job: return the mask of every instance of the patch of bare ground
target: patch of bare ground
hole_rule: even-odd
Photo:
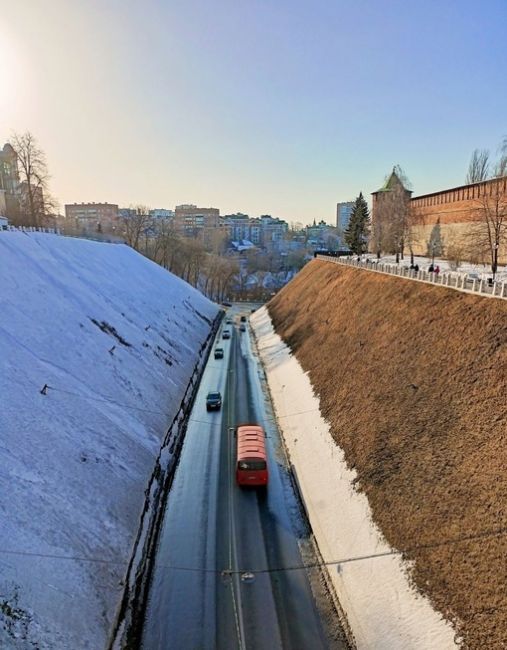
[[[462,636],[464,648],[482,649],[507,648],[507,302],[319,261],[312,261],[267,305],[275,327],[308,373],[336,441],[344,450],[348,464],[357,471],[357,487],[367,494],[375,521],[390,544],[412,562],[411,579]]]

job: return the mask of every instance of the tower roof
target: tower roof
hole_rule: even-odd
[[[393,190],[396,185],[400,185],[406,192],[412,194],[412,190],[407,189],[404,185],[403,182],[398,175],[396,171],[396,167],[394,167],[391,173],[383,185],[380,189],[371,193],[374,195],[383,192],[388,192]]]

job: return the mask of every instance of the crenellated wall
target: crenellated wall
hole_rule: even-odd
[[[426,254],[427,246],[432,229],[439,220],[444,248],[450,244],[461,245],[466,248],[469,243],[467,236],[474,225],[479,221],[478,212],[484,208],[485,202],[489,201],[493,202],[495,196],[498,196],[503,203],[507,202],[507,177],[466,185],[412,198],[410,204],[415,225],[414,230],[414,253],[419,254]],[[507,263],[507,246],[503,245],[500,249],[500,263]]]

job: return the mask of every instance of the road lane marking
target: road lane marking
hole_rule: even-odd
[[[231,404],[232,406],[231,394],[232,390],[229,389],[227,433],[228,484],[229,488],[228,492],[229,536],[229,571],[237,571],[237,561],[236,534],[233,501],[234,489],[234,473],[232,470],[232,461],[233,445],[231,442],[231,431],[235,428],[230,426],[231,422]],[[240,587],[238,574],[234,573],[231,582],[231,593],[238,639],[238,645],[241,650],[246,650],[243,621],[242,616]],[[231,359],[234,363],[233,368],[233,372],[235,371],[236,357],[236,347],[234,344],[231,351]]]

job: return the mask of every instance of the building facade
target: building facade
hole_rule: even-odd
[[[0,151],[0,214],[15,222],[20,213],[20,205],[21,193],[17,154],[10,144],[6,143]]]
[[[487,258],[477,248],[477,239],[472,236],[484,223],[485,212],[493,220],[495,211],[507,223],[507,177],[503,177],[455,187],[413,197],[411,191],[406,189],[394,171],[382,188],[372,194],[372,236],[370,250],[375,251],[375,237],[380,227],[389,228],[389,222],[381,223],[382,219],[392,218],[389,209],[389,202],[393,192],[403,193],[407,200],[410,229],[410,245],[415,255],[427,255],[432,231],[438,225],[442,241],[444,258],[451,249],[460,250],[463,259],[488,262]],[[507,248],[505,241],[499,248],[499,263],[507,263]]]
[[[200,208],[191,204],[176,206],[174,214],[174,224],[177,231],[186,236],[193,237],[203,236],[207,229],[216,228],[220,227],[220,213],[218,208]]]
[[[251,218],[247,215],[242,213],[235,213],[237,214],[225,215],[223,218],[223,223],[227,231],[228,238],[233,242],[249,241],[256,245],[260,245],[261,241],[260,232],[260,220],[258,219]]]
[[[150,217],[157,220],[170,220],[174,218],[175,214],[173,210],[158,208],[160,209],[151,209],[149,212]]]
[[[491,223],[496,219],[503,219],[504,231],[507,227],[507,176],[476,183],[464,185],[411,198],[411,208],[414,233],[414,251],[425,255],[433,228],[439,223],[444,249],[444,257],[446,253],[446,247],[460,247],[469,259],[474,257],[474,239],[470,237],[472,232],[477,232],[477,223],[484,223],[485,212],[489,213]],[[499,263],[507,263],[507,244],[504,237],[504,242],[499,248]]]
[[[345,246],[344,234],[349,224],[354,204],[353,200],[347,202],[338,202],[336,210],[336,224],[338,241],[340,246]]]
[[[263,215],[260,217],[261,239],[262,246],[267,249],[278,249],[288,230],[288,223],[281,219],[273,217],[270,215]]]
[[[75,227],[81,232],[85,233],[98,232],[111,232],[117,229],[119,221],[119,210],[117,204],[101,203],[77,203],[65,205],[65,216],[67,223]]]

